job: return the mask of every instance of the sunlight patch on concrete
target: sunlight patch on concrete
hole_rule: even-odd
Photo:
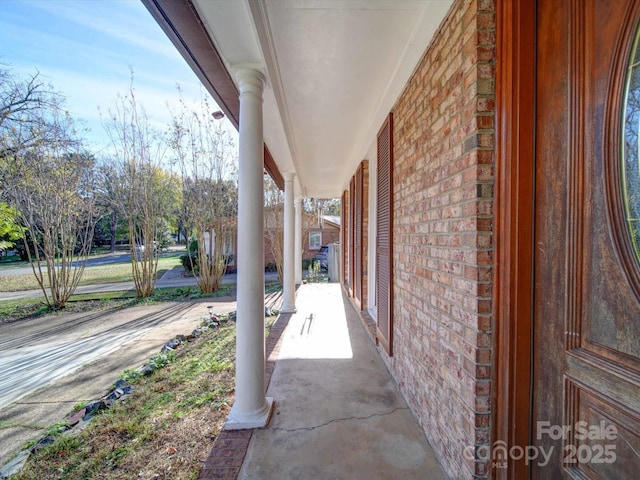
[[[353,359],[353,352],[340,288],[328,288],[323,284],[323,288],[314,288],[310,286],[300,290],[299,295],[296,301],[297,312],[291,319],[285,335],[279,356],[279,360],[286,359]]]

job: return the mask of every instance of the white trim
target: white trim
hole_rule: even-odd
[[[295,281],[296,285],[302,284],[302,257],[303,253],[302,246],[302,200],[298,198],[295,202]]]
[[[293,186],[294,175],[290,173],[285,173],[284,176],[285,183],[284,187],[284,237],[283,254],[284,258],[283,273],[283,300],[281,312],[285,313],[296,313],[295,298],[295,223],[294,200],[294,184]]]
[[[264,150],[263,135],[262,95],[264,86],[264,76],[258,70],[244,69],[237,72],[240,96],[239,161],[238,186],[238,247],[236,365],[235,401],[227,420],[227,429],[240,429],[261,427],[267,425],[273,406],[273,400],[265,397],[265,366],[264,285],[264,236],[263,155]]]
[[[239,430],[261,428],[268,424],[273,412],[274,400],[272,397],[266,397],[266,405],[264,410],[243,418],[238,418],[233,410],[231,411],[223,428],[223,430]]]
[[[377,323],[376,284],[376,240],[377,196],[377,161],[369,161],[369,173],[368,186],[369,190],[368,205],[369,218],[368,225],[368,261],[367,265],[368,275],[368,293],[367,310],[369,314]],[[370,158],[376,158],[376,154],[370,154]],[[372,146],[374,153],[376,147]]]

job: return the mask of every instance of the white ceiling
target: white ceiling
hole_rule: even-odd
[[[198,13],[229,71],[248,65],[261,69],[267,77],[264,101],[265,141],[282,174],[296,173],[296,196],[323,198],[339,197],[359,164],[372,149],[378,131],[450,6],[453,0],[193,0]]]

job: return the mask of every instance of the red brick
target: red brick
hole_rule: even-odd
[[[488,443],[491,414],[491,382],[493,351],[492,318],[493,200],[495,130],[495,0],[457,0],[394,106],[394,187],[392,203],[394,208],[394,357],[383,356],[407,401],[450,477],[467,479],[487,476],[487,462],[465,460],[461,452],[465,445],[478,446]],[[348,205],[344,205],[343,215],[348,215]]]

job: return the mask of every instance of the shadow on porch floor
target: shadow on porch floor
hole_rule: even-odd
[[[267,373],[272,373],[267,393],[276,402],[272,420],[266,428],[250,431],[222,432],[217,451],[211,453],[200,476],[202,480],[217,478],[236,478],[249,480],[292,479],[385,479],[408,478],[438,480],[446,478],[416,421],[400,394],[355,311],[338,284],[307,284],[298,289],[296,301],[297,314],[280,316],[269,338]],[[247,453],[242,463],[238,453],[245,448]]]

